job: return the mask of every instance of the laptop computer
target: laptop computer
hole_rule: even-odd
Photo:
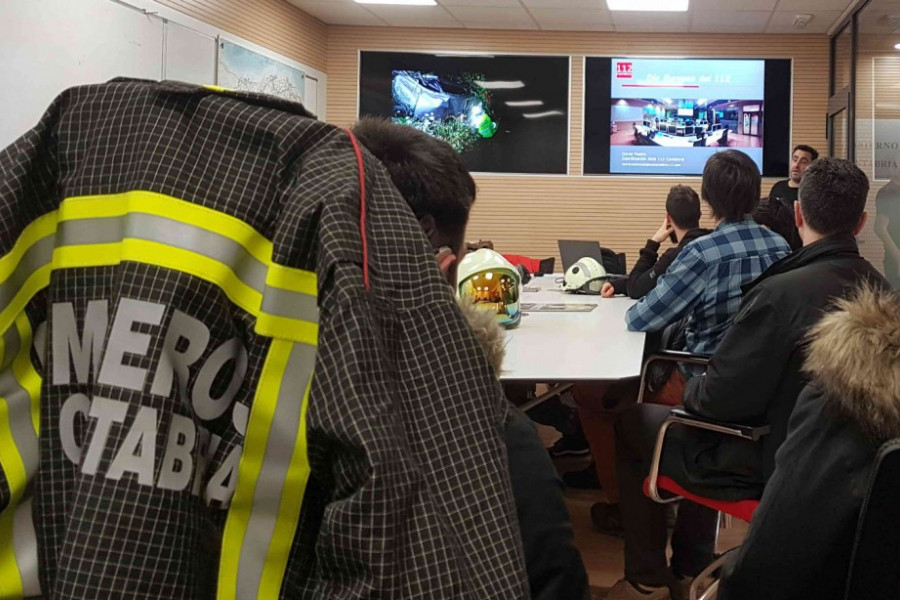
[[[590,257],[596,259],[602,266],[603,260],[600,243],[597,241],[558,240],[558,245],[563,265],[563,272],[565,272],[580,259],[586,257]]]

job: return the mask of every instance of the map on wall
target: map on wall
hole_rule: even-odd
[[[219,43],[218,67],[217,72],[218,85],[229,89],[273,95],[289,101],[302,102],[305,89],[305,74],[302,70],[222,39]]]

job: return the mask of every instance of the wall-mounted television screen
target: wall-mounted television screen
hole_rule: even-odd
[[[700,175],[709,156],[727,148],[738,149],[751,157],[765,176],[787,175],[790,137],[791,91],[791,60],[606,58],[588,57],[585,70],[584,174]]]
[[[422,130],[447,142],[461,153],[472,171],[501,173],[564,174],[568,171],[569,98],[569,57],[436,54],[362,51],[360,57],[359,116],[376,115]]]

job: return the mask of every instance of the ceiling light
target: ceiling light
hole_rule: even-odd
[[[544,118],[552,116],[560,116],[566,114],[559,110],[553,110],[537,113],[525,113],[521,116],[528,119],[533,119]]]
[[[505,104],[511,107],[534,107],[543,105],[543,101],[539,100],[524,100],[520,101],[506,101]]]
[[[524,87],[524,83],[521,81],[501,81],[475,81],[476,84],[486,89],[492,90],[495,89],[518,89]]]
[[[900,50],[900,43],[894,45],[894,49],[899,50]]]
[[[683,12],[688,10],[689,0],[606,0],[609,11],[648,11],[671,12]]]
[[[437,1],[433,0],[355,0],[356,3],[363,4],[401,5],[412,5],[435,6]]]

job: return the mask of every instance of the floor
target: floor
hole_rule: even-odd
[[[575,536],[575,542],[581,553],[591,586],[592,600],[605,598],[607,592],[623,575],[624,570],[623,557],[623,540],[597,532],[592,527],[590,517],[590,508],[594,502],[605,500],[605,496],[602,490],[586,490],[568,489],[564,494],[572,522]],[[740,544],[746,534],[748,527],[746,523],[735,519],[720,530],[718,552],[723,552]],[[588,459],[566,459],[556,461],[557,468],[562,472],[584,468],[588,463]],[[546,442],[552,439],[550,435],[544,434],[541,438],[547,436]]]

